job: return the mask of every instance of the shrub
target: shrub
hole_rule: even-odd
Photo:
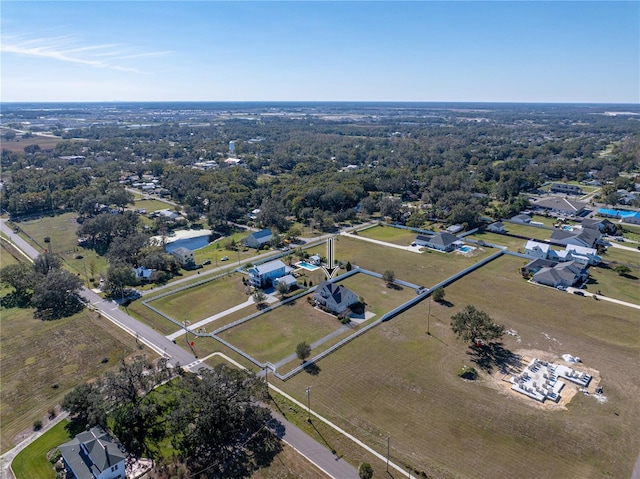
[[[470,380],[474,380],[478,378],[478,374],[474,367],[463,366],[458,372],[458,376],[464,379]]]
[[[51,464],[55,464],[62,457],[58,447],[56,447],[47,452],[46,456],[48,460]]]
[[[33,430],[36,431],[37,431],[41,430],[43,425],[42,420],[38,419],[33,422]]]

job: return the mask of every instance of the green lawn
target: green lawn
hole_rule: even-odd
[[[640,305],[640,270],[633,271],[630,276],[619,276],[612,268],[594,267],[589,267],[589,280],[586,289],[590,292],[595,293],[600,291],[602,295],[624,301],[628,301]]]
[[[242,283],[243,274],[234,274],[207,283],[172,294],[148,303],[177,320],[182,321],[186,319],[193,323],[228,309],[244,302],[249,298]]]
[[[552,232],[551,230],[523,224],[519,224],[506,222],[504,226],[507,232],[511,234],[522,236],[529,239],[546,240],[550,238]]]
[[[23,260],[26,260],[26,258],[20,254],[12,244],[7,241],[3,239],[0,243],[0,268],[13,264],[16,264]]]
[[[56,474],[52,464],[47,460],[46,455],[50,450],[74,438],[74,436],[70,434],[69,421],[64,419],[49,430],[18,454],[12,463],[12,468],[16,479],[56,479]]]
[[[408,246],[415,240],[417,233],[407,230],[390,226],[378,225],[358,232],[358,235],[363,237],[370,238],[398,245]]]
[[[153,212],[160,210],[168,209],[173,210],[173,206],[170,205],[155,199],[136,199],[133,208],[136,209],[145,209],[147,214]]]
[[[510,250],[515,252],[519,250],[524,251],[524,247],[526,243],[526,240],[505,235],[485,231],[483,232],[477,232],[467,237],[474,240],[475,240],[507,247]]]
[[[617,264],[624,264],[634,268],[640,269],[640,250],[631,251],[613,247],[608,247],[606,252],[601,257],[604,262],[611,262],[613,267]],[[625,244],[626,247],[629,244]]]

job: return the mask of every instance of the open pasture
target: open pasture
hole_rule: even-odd
[[[304,340],[309,344],[337,331],[343,326],[337,318],[314,308],[307,301],[304,297],[294,302],[289,303],[238,326],[221,333],[220,337],[246,352],[261,361],[275,362],[295,353],[296,345]]]
[[[13,446],[16,435],[32,426],[34,420],[42,418],[49,408],[59,404],[65,394],[78,384],[101,375],[108,369],[117,365],[120,359],[143,353],[150,357],[148,350],[139,349],[134,339],[105,319],[92,312],[85,310],[71,317],[52,321],[43,321],[33,318],[33,309],[3,309],[1,322],[0,355],[2,378],[0,418],[2,423],[1,440],[1,450],[5,451]]]
[[[24,152],[25,147],[33,145],[38,145],[43,150],[53,150],[59,142],[64,141],[58,137],[33,135],[31,138],[16,137],[16,139],[9,141],[3,139],[2,144],[2,149],[8,150],[14,152]]]
[[[187,320],[193,323],[226,310],[245,302],[249,299],[242,281],[243,276],[239,274],[233,274],[187,289],[150,301],[149,304],[175,319],[181,321]]]
[[[639,268],[640,270],[640,250],[631,251],[610,246],[605,253],[601,256],[603,262],[612,263],[611,266],[614,267],[617,265],[626,265],[634,269],[640,273]],[[631,244],[629,243],[625,243],[625,247]]]
[[[465,268],[474,264],[495,251],[489,248],[478,248],[470,255],[432,251],[428,250],[421,254],[388,247],[357,239],[344,236],[339,236],[335,242],[335,255],[341,261],[349,261],[354,265],[382,274],[386,270],[394,270],[395,278],[424,286],[432,286]],[[324,254],[326,248],[321,247],[310,250]]]
[[[510,234],[521,236],[528,239],[539,240],[547,240],[551,237],[552,230],[534,226],[531,226],[524,224],[505,222],[504,225],[506,231]],[[520,241],[526,241],[525,239]]]
[[[415,240],[417,233],[407,230],[390,226],[381,225],[380,225],[358,231],[358,235],[364,237],[399,245],[408,246]]]
[[[529,474],[534,466],[536,477],[590,478],[603,477],[629,477],[640,445],[637,360],[640,349],[640,319],[628,308],[596,301],[528,283],[519,277],[520,258],[502,257],[446,288],[448,306],[426,301],[390,321],[383,324],[319,362],[320,374],[313,376],[302,373],[279,386],[304,402],[306,386],[312,386],[312,407],[384,454],[389,435],[392,459],[443,478],[466,477],[512,477]],[[556,356],[567,353],[579,356],[585,361],[580,367],[597,369],[608,401],[600,403],[595,398],[577,394],[564,410],[548,410],[512,393],[493,381],[489,373],[473,363],[473,350],[453,335],[449,327],[450,317],[469,303],[485,311],[497,322],[517,331],[521,341],[506,334],[503,345],[507,351],[523,354],[537,351]],[[482,375],[478,381],[464,381],[455,374],[464,365],[475,365]],[[428,317],[432,336],[426,335]]]
[[[172,209],[171,205],[155,199],[137,198],[136,197],[133,208],[136,209],[145,209],[147,214],[157,211],[167,209]]]
[[[526,244],[526,240],[505,235],[485,231],[481,232],[477,232],[467,237],[471,239],[475,240],[507,247],[511,251],[517,252],[519,249],[524,250],[524,245]]]
[[[589,279],[586,286],[586,290],[592,293],[596,293],[616,299],[633,303],[640,305],[640,268],[632,271],[629,276],[619,276],[613,269],[600,266],[595,267],[593,266],[589,268]]]

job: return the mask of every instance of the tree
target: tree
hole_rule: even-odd
[[[265,306],[264,305],[266,300],[266,296],[264,292],[262,290],[258,289],[253,293],[253,298],[257,308],[260,309]]]
[[[188,374],[181,379],[182,396],[176,396],[175,407],[170,416],[169,428],[174,437],[173,445],[182,456],[187,458],[187,465],[193,470],[206,470],[206,477],[230,477],[239,478],[249,476],[253,470],[269,464],[282,448],[280,440],[270,430],[278,427],[267,408],[257,402],[265,396],[265,384],[253,374],[218,364],[211,370],[201,370],[199,376]]]
[[[101,380],[91,383],[80,384],[65,396],[61,404],[63,408],[82,422],[86,422],[89,427],[97,425],[106,426],[106,422],[107,412],[105,408],[105,403],[102,390],[103,384]]]
[[[21,262],[23,263],[11,264],[0,269],[0,281],[9,285],[14,288],[17,299],[19,303],[24,303],[30,299],[35,282],[35,277],[33,269],[27,262]]]
[[[113,264],[108,267],[104,289],[106,293],[115,298],[120,298],[124,296],[127,286],[135,285],[136,281],[135,274],[132,267],[125,264]]]
[[[39,255],[35,260],[33,266],[35,272],[44,275],[48,274],[52,270],[60,269],[62,265],[62,259],[58,255],[51,253],[47,252]]]
[[[620,276],[626,276],[630,274],[632,270],[628,266],[624,265],[619,265],[614,268],[614,271]]]
[[[284,296],[289,290],[289,288],[287,284],[283,282],[278,282],[277,286],[276,287],[276,291],[282,296]]]
[[[478,310],[473,305],[467,305],[463,310],[452,316],[451,321],[451,326],[452,330],[457,336],[465,341],[473,342],[477,340],[487,340],[500,339],[504,333],[504,326],[495,324],[486,312]]]
[[[395,275],[394,271],[388,270],[387,270],[383,272],[382,278],[387,284],[387,286],[392,286],[395,281]]]
[[[36,309],[35,317],[45,320],[49,320],[69,316],[78,312],[83,308],[79,292],[82,287],[82,282],[77,276],[65,270],[53,270],[39,279],[35,285],[31,303]]]
[[[305,341],[303,341],[298,344],[296,348],[296,354],[299,359],[303,362],[305,362],[309,357],[311,353],[311,346]]]
[[[433,291],[433,297],[436,302],[441,302],[444,300],[445,296],[445,291],[443,287],[440,287]]]
[[[362,479],[371,479],[373,476],[373,470],[372,466],[368,463],[365,462],[360,464],[358,470],[359,478]]]

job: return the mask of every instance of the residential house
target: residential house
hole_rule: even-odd
[[[155,212],[155,215],[164,219],[168,221],[175,221],[180,215],[176,211],[172,211],[168,209],[162,209],[164,210],[159,210]]]
[[[276,278],[273,281],[273,285],[277,288],[281,284],[287,285],[287,291],[297,288],[297,280],[292,274],[287,274],[287,275]]]
[[[194,252],[184,247],[180,247],[170,252],[177,260],[182,267],[185,268],[193,267],[195,264],[194,256]]]
[[[285,264],[280,260],[273,261],[254,266],[248,269],[248,277],[251,285],[258,288],[265,288],[271,286],[277,278],[284,276],[289,272]]]
[[[425,235],[418,235],[415,240],[415,243],[419,245],[438,250],[448,252],[453,251],[457,245],[462,243],[458,237],[446,232],[440,232],[431,236]]]
[[[551,267],[542,267],[538,272],[534,274],[532,280],[537,283],[554,287],[566,287],[573,286],[586,280],[588,276],[586,268],[574,261],[568,261],[570,262],[558,263]]]
[[[459,233],[461,230],[462,232],[464,228],[462,225],[458,224],[454,224],[445,229],[447,233],[454,234]]]
[[[604,219],[600,218],[586,218],[582,220],[581,224],[583,228],[596,228],[603,233],[614,232],[616,228],[615,224],[609,220],[605,218]]]
[[[579,186],[570,184],[562,183],[555,183],[551,185],[550,190],[551,193],[556,193],[574,195],[581,195],[585,192]]]
[[[511,218],[510,221],[514,223],[528,224],[530,223],[532,218],[529,214],[525,213],[521,213]]]
[[[577,201],[566,198],[551,197],[541,199],[535,202],[531,205],[534,210],[565,216],[578,216],[585,211],[587,204],[586,202]]]
[[[549,244],[543,243],[538,242],[533,240],[528,240],[525,246],[525,255],[530,257],[542,259],[549,259],[549,252],[551,249]]]
[[[559,245],[572,245],[581,246],[589,248],[594,248],[600,239],[602,235],[598,229],[594,228],[575,228],[571,231],[560,229],[554,229],[550,238],[550,242]]]
[[[525,255],[534,258],[559,262],[575,261],[583,265],[592,265],[600,263],[601,257],[597,255],[596,249],[575,245],[566,245],[564,250],[553,250],[549,244],[538,242],[530,239],[525,246]]]
[[[144,281],[148,281],[152,275],[153,271],[152,269],[148,269],[142,266],[141,267],[135,268],[134,267],[134,272],[136,279]]]
[[[80,433],[72,440],[59,446],[59,449],[69,476],[78,479],[122,479],[126,478],[125,469],[125,456],[109,435],[101,427],[97,426],[87,431]]]
[[[248,247],[259,249],[264,245],[268,243],[273,237],[273,232],[269,229],[265,229],[253,233],[248,236],[242,240],[243,244]]]
[[[327,308],[334,314],[340,314],[359,301],[358,296],[350,290],[342,285],[326,281],[322,281],[318,286],[312,297],[316,303]]]
[[[501,221],[497,221],[488,225],[486,229],[487,231],[502,234],[506,232],[504,225]]]
[[[315,266],[320,266],[321,264],[321,256],[318,254],[316,254],[310,257],[309,258],[309,263]]]

